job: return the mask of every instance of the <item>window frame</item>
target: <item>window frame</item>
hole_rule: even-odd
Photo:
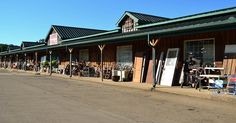
[[[81,49],[79,50],[79,62],[81,62],[81,61],[89,62],[89,49]],[[88,58],[88,59],[85,60],[85,59],[82,59],[81,55],[82,56],[82,54],[85,55],[84,53],[86,52],[87,54],[86,54],[87,55],[86,58]],[[84,57],[83,58],[84,58]]]
[[[133,65],[133,45],[119,45],[121,46],[116,46],[116,64],[118,64],[122,66],[128,66],[132,67]],[[121,52],[121,49],[129,49],[132,51],[128,51],[131,53],[130,56],[131,54],[130,59],[125,62],[123,61],[119,61],[122,59],[119,58],[120,54],[118,53],[122,53],[117,50],[120,50]]]
[[[213,44],[212,43],[213,47],[213,53],[212,51],[213,62],[215,62],[215,38],[205,38],[199,39],[201,38],[197,39],[185,40],[184,39],[184,43],[183,46],[184,44],[183,55],[183,62],[186,58],[186,46],[187,42],[191,42],[200,41],[212,40]]]

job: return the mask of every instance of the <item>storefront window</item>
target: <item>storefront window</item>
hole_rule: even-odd
[[[128,46],[118,46],[117,49],[117,64],[123,66],[132,66],[133,62],[132,61],[132,46],[130,45],[126,45]]]
[[[82,49],[84,50],[80,50],[79,53],[79,61],[87,61],[85,62],[89,61],[89,50],[87,49]]]
[[[214,39],[204,39],[200,40],[197,40],[185,41],[184,58],[187,59],[190,53],[192,54],[193,58],[195,58],[201,62],[202,60],[203,65],[213,65],[214,59],[215,59],[214,44]]]

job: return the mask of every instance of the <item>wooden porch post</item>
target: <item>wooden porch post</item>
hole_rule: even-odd
[[[19,57],[17,53],[16,55],[16,68],[18,71],[19,59],[18,57]]]
[[[49,63],[50,67],[49,65],[50,69],[49,67],[50,77],[52,74],[52,51],[49,51],[50,59],[50,65]]]
[[[2,56],[0,56],[0,67],[2,67]]]
[[[72,54],[73,48],[70,48],[68,49],[70,54],[70,59],[69,63],[70,67],[70,77],[72,77]]]
[[[105,47],[105,45],[98,45],[99,48],[101,53],[100,60],[101,58],[101,79],[103,82],[103,50]]]
[[[38,72],[38,54],[39,53],[35,52],[35,71]]]
[[[2,69],[2,56],[0,56],[0,66]]]
[[[3,62],[3,56],[1,56],[1,68],[3,68],[2,64]]]
[[[4,69],[6,69],[6,57],[8,56],[5,56],[4,63]]]
[[[28,54],[24,53],[25,59],[25,64],[24,69],[26,72],[27,66],[27,55]]]
[[[9,59],[10,57],[9,62],[10,60],[9,66],[11,70],[12,68],[12,55],[10,55]]]
[[[153,39],[149,41],[149,43],[152,48],[152,53],[153,67],[153,85],[152,89],[154,89],[155,88],[157,83],[156,78],[156,54],[155,47],[156,45],[159,41],[159,39]]]
[[[3,68],[3,66],[2,66],[4,61],[4,57],[2,55],[1,57],[1,68]]]
[[[3,68],[3,64],[4,60],[3,56],[1,56],[1,68]]]

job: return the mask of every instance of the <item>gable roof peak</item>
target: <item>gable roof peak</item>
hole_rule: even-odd
[[[55,30],[60,37],[61,39],[62,40],[81,37],[84,36],[86,36],[99,33],[107,32],[107,30],[94,29],[88,28],[84,28],[76,27],[68,26],[56,25],[52,25],[50,31],[49,29],[49,33],[48,33],[46,38],[44,39],[47,41],[52,30],[52,29]]]
[[[170,18],[169,18],[158,16],[147,14],[135,12],[129,11],[125,11],[125,12],[122,17],[121,17],[117,23],[118,27],[119,26],[123,19],[127,16],[132,17],[130,18],[135,19],[133,20],[139,23],[139,25],[140,25],[152,23],[163,21],[168,20],[170,20]]]
[[[161,18],[170,19],[170,18],[158,16],[144,13],[137,12],[131,11],[124,11],[129,13],[132,14],[138,14],[148,16],[156,17]]]

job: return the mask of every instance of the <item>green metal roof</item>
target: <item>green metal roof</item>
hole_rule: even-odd
[[[118,21],[117,24],[118,26],[122,20],[127,16],[131,17],[136,23],[137,21],[139,25],[147,24],[151,23],[160,22],[168,20],[171,20],[168,18],[163,17],[152,15],[146,14],[134,12],[128,11],[126,11]]]
[[[8,51],[10,51],[18,49],[22,48],[20,46],[12,45],[8,45]]]
[[[32,49],[44,46],[46,46],[46,44],[44,43],[40,43],[42,44],[35,45],[28,47],[23,48],[24,50],[27,49]]]
[[[236,7],[231,7],[233,8],[229,8],[217,10],[203,13],[191,15],[189,16],[187,16],[176,18],[162,22],[160,22],[149,24],[137,26],[136,28],[140,29],[143,28],[149,28],[155,26],[160,26],[160,25],[173,23],[185,21],[189,21],[195,19],[205,18],[206,17],[217,16],[225,14],[233,13],[236,12]]]
[[[53,29],[56,31],[62,40],[74,38],[86,36],[95,34],[99,33],[108,32],[105,30],[92,29],[86,28],[72,27],[68,26],[52,25],[52,26],[46,38],[46,42],[49,37],[49,35]]]
[[[157,16],[151,15],[140,13],[128,11],[127,12],[131,14],[138,19],[140,25],[141,24],[146,24],[151,23],[160,22],[168,20],[171,20],[168,18]]]
[[[169,24],[170,25],[155,26],[157,27],[148,28],[132,32],[126,33],[116,33],[108,35],[102,35],[98,37],[91,37],[89,38],[72,40],[72,39],[68,42],[63,42],[63,44],[71,45],[72,44],[77,44],[90,43],[94,41],[106,41],[106,43],[111,43],[111,40],[119,39],[123,39],[131,37],[142,36],[149,34],[155,34],[159,36],[172,33],[175,34],[177,34],[177,32],[185,31],[189,33],[188,30],[194,30],[190,33],[195,33],[196,30],[208,28],[217,29],[223,29],[225,28],[221,26],[224,25],[227,27],[227,25],[232,25],[232,24],[236,25],[236,13],[234,13],[232,14],[220,16],[217,16],[209,18],[205,18],[200,20],[193,20],[184,22]],[[234,28],[236,28],[236,26],[231,27]]]
[[[22,41],[21,47],[24,48],[35,46],[44,44],[46,43],[36,42],[26,41]]]
[[[81,37],[69,39],[63,40],[63,42],[66,42],[75,40],[84,39],[88,38],[101,36],[106,35],[117,33],[120,31],[117,29],[115,30],[113,30],[105,32],[95,34]]]

